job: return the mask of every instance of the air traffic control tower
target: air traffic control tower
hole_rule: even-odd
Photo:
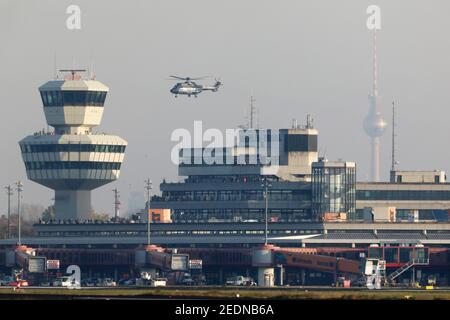
[[[28,178],[55,191],[55,207],[56,219],[88,219],[91,211],[91,190],[118,179],[127,142],[118,136],[93,133],[92,128],[100,124],[103,113],[105,100],[109,89],[102,83],[93,79],[83,78],[79,73],[86,70],[59,70],[68,73],[64,80],[58,79],[47,82],[39,88],[47,123],[54,128],[54,132],[39,132],[25,138],[19,142]]]

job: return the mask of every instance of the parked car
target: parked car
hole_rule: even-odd
[[[118,281],[118,285],[128,286],[135,285],[136,283],[136,279],[122,279]]]
[[[52,284],[55,287],[68,287],[72,285],[72,282],[70,277],[66,276],[62,277],[61,277],[54,280]]]
[[[110,278],[106,278],[104,279],[100,282],[102,286],[108,287],[112,287],[117,285],[115,281],[114,281]]]
[[[115,281],[114,281],[110,278],[98,278],[100,279],[96,279],[95,285],[99,287],[110,287],[115,286],[117,285]]]
[[[96,285],[97,281],[97,280],[89,278],[81,280],[81,286],[88,287],[94,287]]]
[[[243,286],[252,286],[256,285],[252,278],[248,277],[240,276],[235,276],[227,279],[226,284],[226,285]]]
[[[21,279],[22,280],[17,280],[9,282],[8,286],[17,287],[28,287],[29,285],[28,281]]]
[[[182,285],[194,285],[194,280],[191,278],[184,278],[181,282]]]
[[[159,287],[166,286],[167,282],[167,279],[165,278],[155,278],[150,280],[150,286],[153,287]]]
[[[10,282],[14,281],[14,278],[12,277],[5,277],[4,279],[0,279],[0,286],[8,286]]]

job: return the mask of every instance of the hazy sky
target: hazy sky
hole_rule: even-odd
[[[341,158],[357,162],[358,180],[366,180],[369,174],[369,140],[361,126],[368,109],[368,96],[371,86],[371,33],[366,27],[366,9],[369,4],[381,6],[382,28],[378,34],[379,60],[379,86],[382,113],[389,126],[381,141],[381,171],[383,179],[387,179],[390,162],[391,101],[394,96],[398,107],[398,157],[401,169],[442,169],[450,172],[448,139],[449,135],[450,78],[449,1],[375,0],[310,1],[213,0],[169,1],[161,0],[93,1],[46,1],[0,0],[0,99],[2,120],[0,182],[2,187],[21,179],[24,183],[24,202],[46,205],[52,204],[53,191],[27,180],[18,144],[19,139],[47,126],[37,88],[53,76],[53,57],[56,52],[58,68],[70,68],[74,59],[77,67],[88,67],[93,61],[96,78],[110,87],[102,124],[98,130],[119,135],[129,142],[120,180],[93,192],[93,204],[98,211],[113,212],[113,187],[120,188],[125,212],[130,192],[137,200],[143,192],[144,178],[151,177],[156,187],[164,176],[168,180],[178,180],[176,167],[170,162],[170,152],[175,143],[170,141],[170,133],[177,128],[193,129],[193,120],[203,120],[205,128],[232,128],[244,122],[244,115],[251,93],[255,96],[260,115],[260,126],[275,128],[290,127],[294,117],[304,122],[307,112],[312,114],[319,133],[319,148],[331,159]],[[165,79],[171,74],[191,77],[209,75],[221,77],[224,85],[218,93],[205,92],[197,98],[172,97],[168,91],[173,84]],[[81,6],[81,30],[67,30],[65,10],[71,3]],[[6,211],[6,193],[0,194],[0,212]]]

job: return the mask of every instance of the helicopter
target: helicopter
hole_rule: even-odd
[[[171,75],[171,80],[176,80],[174,79],[182,80],[186,81],[178,83],[169,90],[176,97],[179,95],[186,95],[190,98],[192,94],[195,98],[196,96],[203,91],[210,91],[217,92],[219,88],[222,84],[220,80],[215,79],[215,84],[211,86],[205,86],[197,84],[192,80],[201,80],[207,77],[194,78],[186,77],[180,77]]]

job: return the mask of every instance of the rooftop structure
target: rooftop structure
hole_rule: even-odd
[[[397,170],[393,170],[390,174],[390,182],[393,183],[446,183],[446,176],[445,171],[438,170],[430,171],[415,171]]]

